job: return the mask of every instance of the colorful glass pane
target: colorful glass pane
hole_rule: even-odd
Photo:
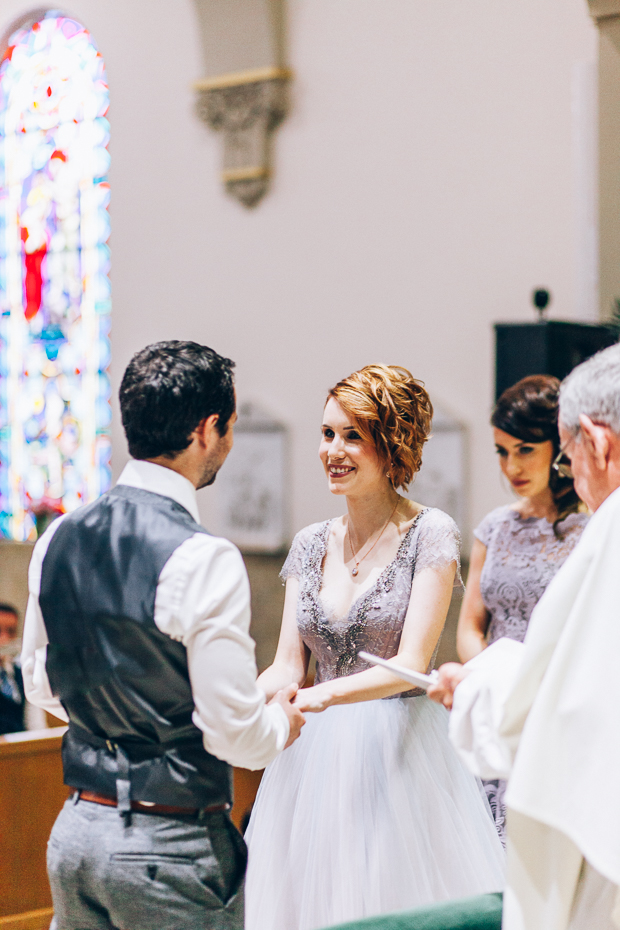
[[[68,512],[96,498],[110,486],[110,389],[108,376],[110,315],[108,186],[108,89],[103,60],[87,31],[80,24],[57,13],[49,13],[33,26],[15,31],[0,67],[0,535],[19,540],[36,539],[37,527],[54,513]]]

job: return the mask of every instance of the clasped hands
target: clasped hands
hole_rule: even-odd
[[[289,722],[289,738],[284,748],[288,748],[299,736],[301,729],[305,723],[304,714],[310,712],[319,713],[331,704],[331,693],[321,684],[302,689],[294,682],[282,689],[279,690],[269,702],[269,704],[279,704],[283,709]]]
[[[289,737],[285,749],[299,737],[301,729],[305,723],[304,713],[320,713],[332,704],[333,696],[326,682],[306,688],[300,689],[296,683],[292,683],[276,693],[269,704],[278,703],[283,709],[289,722]],[[439,668],[437,682],[428,689],[427,694],[430,699],[451,710],[456,687],[468,675],[468,669],[459,663],[451,662],[443,665]]]
[[[438,669],[438,681],[428,689],[427,694],[429,698],[451,710],[453,702],[454,692],[459,683],[466,677],[469,671],[465,666],[455,662],[450,662],[443,665]],[[319,713],[323,711],[334,703],[334,697],[327,681],[314,686],[297,690],[293,705],[303,713]]]
[[[303,713],[319,713],[323,711],[332,704],[333,696],[329,688],[325,682],[305,688],[299,689],[296,695],[294,704]]]

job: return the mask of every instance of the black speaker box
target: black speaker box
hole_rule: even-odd
[[[602,349],[618,342],[618,335],[605,325],[543,320],[535,323],[495,323],[496,354],[495,400],[506,389],[524,377],[535,374],[549,374],[562,379],[576,366]]]

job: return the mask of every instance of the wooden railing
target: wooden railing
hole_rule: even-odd
[[[47,841],[54,821],[69,792],[63,783],[60,750],[64,727],[16,734],[0,738],[0,928],[6,930],[47,930],[52,916],[51,901],[45,862]]]

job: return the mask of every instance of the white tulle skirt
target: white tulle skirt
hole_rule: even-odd
[[[504,856],[480,783],[463,768],[448,740],[448,712],[424,697],[374,701],[333,707],[318,715],[309,714],[300,739],[269,766],[262,781],[246,836],[249,846],[249,864],[246,887],[246,930],[317,930],[337,923],[503,888]]]

